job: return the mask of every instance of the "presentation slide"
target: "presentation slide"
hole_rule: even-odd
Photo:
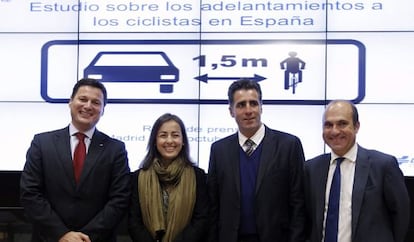
[[[73,85],[82,77],[99,79],[108,89],[108,103],[97,128],[112,137],[126,142],[131,170],[137,170],[145,154],[152,124],[161,115],[168,112],[178,115],[184,121],[190,141],[192,160],[207,172],[210,148],[213,142],[237,132],[237,124],[228,111],[227,90],[232,82],[241,78],[251,78],[261,85],[263,93],[263,123],[271,128],[291,133],[301,138],[307,160],[330,150],[322,140],[322,116],[327,103],[334,99],[345,99],[354,102],[359,110],[361,126],[356,141],[363,147],[382,151],[396,157],[405,176],[414,176],[414,129],[410,128],[414,122],[414,81],[411,75],[414,37],[414,0],[380,0],[376,1],[346,0],[342,1],[292,0],[271,1],[225,0],[147,0],[29,1],[8,0],[0,2],[0,85],[0,132],[2,137],[0,171],[18,171],[23,169],[26,153],[35,134],[68,126],[71,120],[68,104]],[[291,62],[300,69],[297,73],[286,64]]]

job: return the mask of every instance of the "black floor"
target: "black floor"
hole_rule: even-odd
[[[29,242],[31,237],[31,225],[25,220],[22,209],[16,208],[6,208],[2,207],[4,208],[0,208],[0,242]],[[126,227],[126,221],[124,219],[119,226],[119,234],[117,240],[119,242],[129,242],[133,241],[129,238]]]

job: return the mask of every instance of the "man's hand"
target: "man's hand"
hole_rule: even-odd
[[[91,240],[89,238],[89,236],[80,232],[70,231],[62,236],[59,240],[59,242],[91,242]]]

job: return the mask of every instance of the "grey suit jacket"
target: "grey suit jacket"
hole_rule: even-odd
[[[69,129],[67,128],[35,135],[27,154],[27,160],[21,178],[21,201],[28,219],[33,223],[33,241],[51,241],[56,242],[65,233],[71,231],[80,231],[87,234],[94,241],[115,241],[115,229],[125,212],[128,205],[130,193],[129,182],[130,172],[125,147],[123,143],[95,130],[90,144],[79,184],[76,184],[73,172],[70,144]]]
[[[405,184],[403,175],[399,167],[395,157],[373,150],[368,150],[358,146],[358,150],[355,169],[354,182],[352,194],[352,242],[403,242],[409,225],[409,213],[410,205],[409,196]],[[309,242],[321,242],[322,239],[325,201],[325,190],[330,159],[330,154],[325,154],[309,160],[305,164],[304,175],[305,179],[306,209],[307,211]]]
[[[261,242],[299,242],[304,241],[304,203],[302,177],[304,158],[302,146],[300,140],[293,135],[270,129],[266,127],[256,184],[255,199],[255,209],[257,228]],[[240,147],[236,133],[212,144],[211,149],[208,177],[208,185],[210,206],[211,230],[209,236],[209,242],[236,242],[238,237],[240,221],[240,208],[241,204],[240,191],[240,172],[239,155]]]

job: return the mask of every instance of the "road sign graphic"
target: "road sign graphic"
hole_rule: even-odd
[[[109,93],[108,101],[114,103],[165,103],[188,104],[227,104],[227,87],[235,80],[242,78],[249,78],[260,82],[263,90],[263,102],[270,104],[286,104],[319,105],[329,102],[330,98],[338,98],[350,100],[358,104],[365,96],[365,46],[359,41],[346,39],[324,40],[313,39],[305,40],[278,40],[56,40],[48,42],[42,47],[41,64],[41,95],[47,102],[60,103],[68,101],[70,88],[77,79],[84,77],[90,77],[98,79],[105,83]],[[73,76],[62,76],[59,69],[73,69]],[[57,62],[63,59],[67,62]]]

